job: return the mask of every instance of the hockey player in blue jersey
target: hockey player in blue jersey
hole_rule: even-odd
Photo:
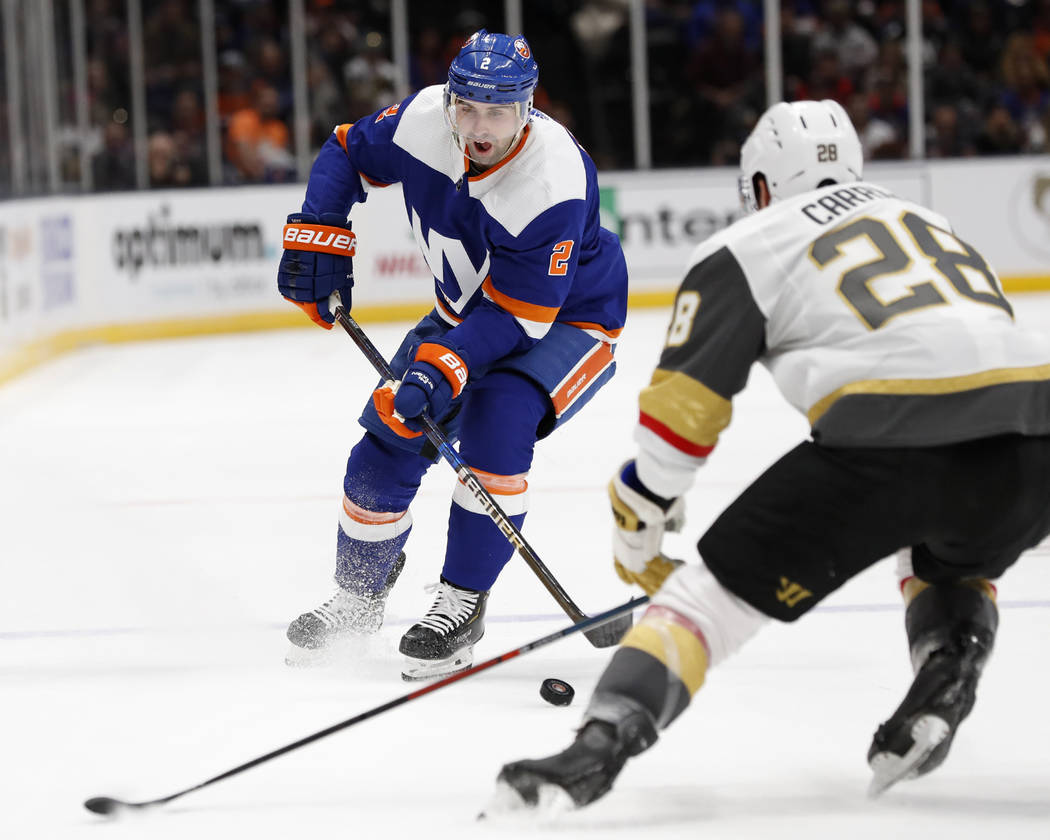
[[[434,277],[435,308],[408,333],[390,364],[399,380],[379,383],[359,420],[366,433],[348,457],[337,540],[334,596],[298,618],[287,628],[294,658],[306,658],[346,635],[374,633],[381,626],[386,598],[402,567],[412,521],[409,506],[436,454],[417,421],[424,412],[442,424],[450,438],[460,440],[460,453],[519,528],[528,508],[528,476],[535,443],[575,415],[614,373],[613,349],[626,317],[627,270],[617,237],[599,226],[599,197],[595,165],[565,128],[531,107],[539,71],[525,38],[480,31],[470,38],[452,62],[447,85],[428,87],[381,111],[335,129],[314,163],[301,212],[288,217],[278,289],[323,327],[332,328],[328,297],[337,290],[346,309],[351,305],[353,237],[346,217],[372,191],[401,183],[408,219]],[[431,609],[401,638],[405,679],[419,679],[464,669],[472,663],[472,646],[483,636],[487,594],[514,550],[467,489],[458,483],[452,498],[444,563]]]

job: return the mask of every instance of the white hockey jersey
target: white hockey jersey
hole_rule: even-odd
[[[814,441],[825,446],[852,447],[931,446],[1008,433],[1050,434],[1050,337],[1017,327],[997,276],[978,251],[954,235],[946,218],[871,183],[828,186],[775,204],[721,231],[697,247],[677,296],[665,348],[650,385],[640,395],[638,475],[653,491],[669,498],[683,493],[731,417],[731,397],[745,386],[751,365],[757,360],[766,365],[786,399],[809,418]]]

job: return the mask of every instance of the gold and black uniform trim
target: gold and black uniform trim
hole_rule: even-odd
[[[1012,433],[1031,435],[1050,434],[1050,364],[1027,367],[997,369],[963,376],[928,379],[897,379],[857,381],[843,386],[819,401],[807,412],[814,440],[824,445],[885,447],[908,446],[933,446]]]
[[[714,446],[720,433],[730,422],[732,397],[746,386],[751,366],[765,351],[765,319],[758,307],[740,264],[727,247],[723,247],[690,268],[677,293],[669,339],[649,386],[638,397],[642,423],[677,448],[691,455],[704,456]],[[685,324],[680,322],[680,314],[688,310],[692,314]]]

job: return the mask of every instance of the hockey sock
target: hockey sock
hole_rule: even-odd
[[[340,587],[361,596],[369,597],[381,594],[393,584],[392,574],[413,526],[410,511],[390,512],[370,512],[344,496],[337,539],[336,567],[335,580]]]
[[[481,591],[489,591],[504,566],[513,554],[514,548],[496,524],[491,520],[481,502],[461,483],[456,483],[450,512],[445,562],[442,571],[442,577],[458,586]],[[493,496],[513,524],[521,530],[528,506],[528,488],[524,474],[503,477],[475,469],[482,483]]]
[[[348,460],[343,484],[344,496],[338,529],[335,579],[340,587],[363,597],[378,595],[389,589],[400,570],[395,568],[408,537],[413,522],[408,509],[418,489],[421,479],[431,462],[418,454],[401,450],[369,432],[354,447]]]
[[[646,709],[659,728],[665,728],[685,709],[704,681],[709,662],[709,655],[702,633],[687,618],[663,606],[650,606],[639,623],[629,631],[599,681],[586,716],[616,724],[620,708],[627,700],[627,707],[640,706]]]

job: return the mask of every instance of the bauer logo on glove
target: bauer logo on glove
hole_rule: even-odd
[[[354,280],[352,258],[356,251],[356,238],[344,216],[338,213],[311,214],[301,213],[288,216],[283,235],[284,249],[278,271],[278,287],[282,296],[301,308],[316,324],[330,330],[334,322],[334,313],[329,304],[329,298],[337,291],[344,310],[349,311],[351,307],[351,292]]]
[[[287,223],[284,228],[284,246],[288,249],[320,252],[353,257],[356,253],[356,236],[343,229],[318,225],[306,225],[298,226]]]

